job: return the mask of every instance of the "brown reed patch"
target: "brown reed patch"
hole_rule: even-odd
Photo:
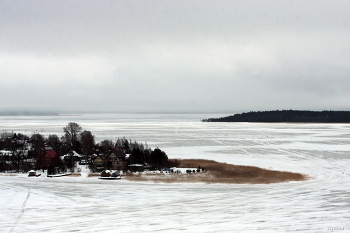
[[[125,178],[131,181],[145,181],[169,183],[184,183],[182,182],[190,183],[194,182],[207,183],[235,183],[264,184],[294,181],[302,181],[307,179],[306,176],[299,173],[295,173],[291,172],[270,170],[252,166],[245,166],[220,163],[212,160],[192,159],[176,160],[181,162],[179,167],[196,167],[200,166],[205,169],[205,172],[198,173],[184,174],[128,174]]]
[[[5,173],[0,173],[0,176],[16,176],[19,174]]]

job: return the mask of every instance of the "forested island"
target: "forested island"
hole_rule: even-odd
[[[275,122],[306,123],[350,123],[350,111],[317,111],[295,110],[276,110],[274,111],[262,111],[241,113],[219,118],[215,118],[203,119],[202,122],[269,122],[271,123]]]

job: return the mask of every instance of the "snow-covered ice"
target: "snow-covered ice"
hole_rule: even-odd
[[[30,134],[36,130],[46,135],[55,133],[59,135],[66,124],[72,121],[79,123],[84,129],[92,131],[97,140],[125,137],[142,142],[146,141],[152,148],[157,146],[166,152],[170,158],[201,158],[242,165],[251,165],[280,170],[300,172],[310,176],[309,181],[272,184],[182,184],[168,184],[132,182],[124,180],[100,180],[96,178],[78,177],[61,177],[57,178],[17,176],[0,176],[0,232],[185,232],[332,232],[350,232],[350,124],[266,124],[244,123],[203,123],[198,120],[209,117],[200,115],[110,115],[93,115],[46,117],[0,117],[0,128]]]

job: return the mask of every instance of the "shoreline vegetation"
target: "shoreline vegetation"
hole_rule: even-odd
[[[180,164],[180,167],[194,167],[199,166],[205,170],[204,172],[188,174],[172,174],[156,173],[154,174],[150,173],[146,174],[138,173],[139,174],[130,173],[125,176],[125,179],[129,181],[163,183],[205,183],[248,184],[262,184],[279,183],[293,181],[304,181],[308,179],[308,177],[302,174],[298,173],[282,171],[270,170],[252,166],[233,165],[233,164],[222,163],[211,160],[197,159],[176,159],[176,162]],[[174,160],[173,158],[168,160]]]
[[[317,111],[295,110],[276,110],[274,111],[265,111],[251,112],[236,114],[229,116],[219,118],[215,118],[203,119],[202,122],[244,122],[267,123],[350,123],[350,111]]]
[[[168,159],[177,164],[178,164],[179,168],[193,167],[200,166],[204,171],[196,173],[192,173],[188,174],[184,173],[178,174],[165,173],[165,172],[160,173],[149,171],[151,172],[141,172],[137,173],[129,172],[123,174],[123,179],[128,181],[135,182],[166,183],[195,183],[218,184],[263,184],[282,183],[294,181],[304,181],[309,179],[309,176],[303,174],[292,172],[272,170],[251,166],[236,165],[217,162],[217,161],[201,159]],[[100,173],[89,172],[91,173],[84,175],[78,172],[67,175],[66,177],[78,177],[95,178],[100,177]],[[9,173],[0,173],[0,176],[16,176],[19,174]]]

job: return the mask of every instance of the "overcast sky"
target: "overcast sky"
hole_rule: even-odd
[[[0,5],[0,110],[40,110],[60,112],[78,111],[107,112],[229,112],[286,109],[315,110],[350,110],[350,0],[282,1],[257,1],[161,0],[156,1],[146,0],[134,1],[130,0],[60,1],[1,0]]]

